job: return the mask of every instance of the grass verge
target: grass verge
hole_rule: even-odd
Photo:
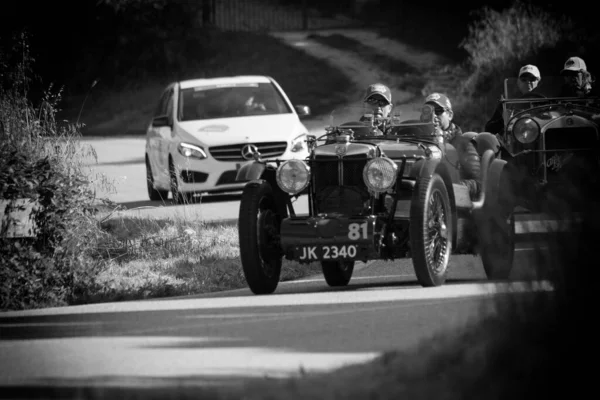
[[[120,216],[110,218],[100,223],[104,238],[97,244],[95,257],[103,261],[104,266],[97,277],[96,284],[74,301],[74,304],[81,304],[199,294],[247,287],[240,262],[237,228],[236,223],[210,223],[179,218],[173,219],[156,219],[144,217],[132,217]],[[321,273],[320,264],[316,263],[305,265],[284,260],[282,271],[281,280],[286,281]]]

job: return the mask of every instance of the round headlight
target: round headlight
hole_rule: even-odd
[[[365,183],[370,190],[377,192],[384,192],[390,188],[395,184],[397,177],[397,173],[398,165],[392,160],[385,157],[377,157],[367,162],[363,170],[363,178]]]
[[[531,118],[520,118],[515,124],[513,130],[514,135],[517,140],[522,143],[526,144],[531,143],[536,140],[539,135],[540,131],[539,125]]]
[[[277,170],[276,175],[277,183],[282,190],[288,193],[293,194],[299,193],[308,186],[310,179],[310,169],[306,163],[300,160],[292,159],[281,164]]]

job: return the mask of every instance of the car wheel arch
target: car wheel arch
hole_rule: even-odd
[[[281,189],[277,183],[276,178],[276,168],[270,165],[266,165],[259,179],[264,180],[270,184],[272,188],[274,198],[275,198],[277,210],[279,214],[283,217],[287,217],[288,215],[287,205],[289,198],[289,194],[285,192]]]
[[[145,160],[147,168],[149,165],[152,176],[152,178],[154,185],[154,187],[159,190],[166,190],[164,189],[166,188],[161,185],[161,180],[159,175],[157,172],[157,166],[155,161],[153,164],[147,152],[145,155]]]

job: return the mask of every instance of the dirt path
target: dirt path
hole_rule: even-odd
[[[390,87],[395,104],[406,118],[414,118],[418,116],[417,107],[421,105],[419,96],[415,97],[415,92],[402,89],[406,86],[406,77],[400,74],[396,75],[386,72],[377,65],[356,54],[324,45],[314,40],[309,38],[310,32],[274,32],[273,35],[291,46],[299,48],[313,56],[327,61],[347,76],[354,84],[353,97],[348,99],[350,104],[360,102],[365,89],[369,85],[376,82],[384,83]],[[319,36],[342,35],[360,42],[374,51],[391,58],[397,59],[418,70],[428,71],[432,66],[445,64],[447,60],[436,54],[429,52],[421,52],[402,43],[388,38],[382,37],[377,33],[369,30],[332,29],[318,31]],[[307,125],[310,129],[316,122],[311,121]]]

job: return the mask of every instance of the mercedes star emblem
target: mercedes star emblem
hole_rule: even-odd
[[[258,147],[252,144],[247,144],[242,148],[241,153],[242,157],[247,160],[252,160],[255,153],[258,153]]]

